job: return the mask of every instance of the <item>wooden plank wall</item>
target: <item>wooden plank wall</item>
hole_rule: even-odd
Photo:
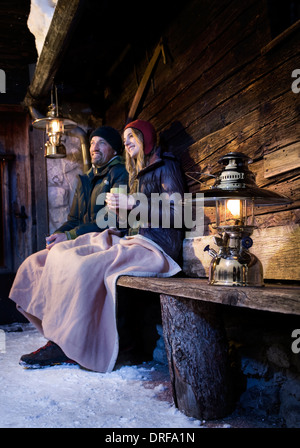
[[[300,67],[300,27],[268,51],[263,51],[271,40],[267,1],[205,0],[187,2],[185,8],[166,30],[165,36],[167,44],[167,65],[160,59],[137,117],[152,121],[163,140],[175,154],[181,158],[189,191],[196,192],[204,185],[190,178],[189,173],[199,179],[194,172],[214,174],[218,168],[218,158],[231,151],[244,152],[253,159],[251,169],[256,175],[257,184],[290,197],[294,202],[288,206],[256,209],[258,232],[264,235],[256,249],[267,255],[270,246],[274,244],[273,228],[278,226],[278,234],[285,235],[283,252],[279,243],[275,256],[268,256],[267,278],[300,280],[299,260],[300,256],[299,238],[287,238],[289,234],[299,234],[300,206],[300,119],[300,95],[292,91],[292,72]],[[107,110],[106,121],[121,130],[138,85],[155,46],[132,66],[131,76],[124,80],[121,97]],[[206,208],[205,238],[213,232],[214,209]],[[194,240],[185,243],[188,248],[186,255],[192,267]],[[205,267],[199,275],[208,275]]]

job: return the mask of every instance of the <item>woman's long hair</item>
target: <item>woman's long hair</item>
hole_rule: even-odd
[[[129,175],[129,194],[132,194],[138,191],[138,182],[137,175],[146,165],[145,155],[143,149],[141,149],[138,154],[136,159],[130,157],[126,150],[125,158],[126,168]],[[144,145],[144,141],[142,132],[137,129],[131,128],[133,133],[134,137],[138,140]]]

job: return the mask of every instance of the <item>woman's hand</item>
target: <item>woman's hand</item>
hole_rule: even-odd
[[[56,233],[58,234],[53,234],[47,237],[46,238],[46,248],[49,250],[56,244],[60,242],[68,240],[67,239],[67,235],[66,237],[65,233]]]
[[[132,195],[128,195],[121,193],[107,193],[106,196],[106,202],[109,209],[117,213],[118,208],[119,209],[124,209],[131,210],[133,207],[135,203],[135,199]]]

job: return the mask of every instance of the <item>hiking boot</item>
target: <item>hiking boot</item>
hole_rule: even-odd
[[[52,366],[65,364],[70,365],[76,365],[77,363],[67,357],[58,345],[51,341],[49,341],[46,345],[31,353],[23,355],[20,359],[20,365],[26,368],[34,369]]]

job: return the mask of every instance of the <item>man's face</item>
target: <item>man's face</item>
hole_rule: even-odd
[[[117,153],[110,145],[106,140],[101,137],[97,136],[94,136],[91,141],[90,147],[91,161],[96,167],[104,165],[112,159]]]

